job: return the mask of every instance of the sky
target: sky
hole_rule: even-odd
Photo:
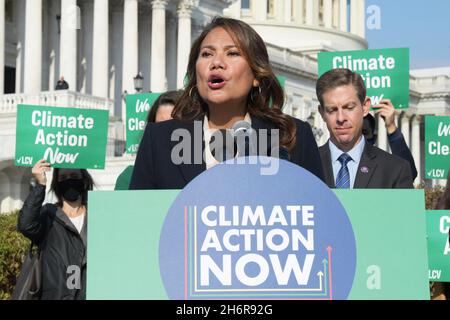
[[[382,48],[391,48],[410,47],[410,68],[415,69],[439,67],[450,67],[450,0],[366,0],[366,7],[373,5],[378,6],[380,10],[380,29],[366,29],[366,38],[369,43],[369,48],[373,49]]]

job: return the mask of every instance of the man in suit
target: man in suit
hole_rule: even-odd
[[[410,166],[408,162],[396,156],[390,154],[366,142],[362,133],[363,123],[363,118],[369,113],[371,104],[370,98],[366,96],[366,89],[362,77],[348,69],[333,69],[322,75],[317,82],[316,91],[319,102],[319,111],[330,132],[330,139],[326,144],[319,148],[327,185],[332,188],[413,188]]]

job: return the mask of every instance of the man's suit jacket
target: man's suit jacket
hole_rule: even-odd
[[[376,188],[383,189],[404,188],[413,188],[410,166],[408,162],[396,156],[390,154],[366,142],[355,178],[354,188]],[[326,184],[331,188],[335,188],[335,183],[331,159],[331,153],[329,147],[329,142],[319,148],[322,161]]]
[[[180,189],[201,173],[206,170],[206,165],[203,158],[203,152],[205,145],[203,131],[203,125],[197,125],[196,134],[201,136],[201,154],[195,153],[194,138],[194,122],[183,122],[174,119],[157,123],[151,123],[147,125],[139,148],[130,184],[130,189]],[[290,153],[290,161],[299,165],[308,170],[319,178],[324,181],[322,168],[318,148],[310,127],[306,122],[295,119],[297,129],[296,136],[297,140],[295,148]],[[189,156],[192,162],[188,163],[174,164],[171,158],[172,149],[181,141],[171,141],[172,132],[177,129],[185,129],[186,134],[188,131],[192,139],[184,141],[188,137],[183,137],[183,142],[190,146],[191,153]],[[252,128],[258,131],[262,129],[267,129],[270,135],[270,129],[276,128],[273,124],[263,121],[258,118],[251,116]],[[195,164],[193,160],[197,160]]]

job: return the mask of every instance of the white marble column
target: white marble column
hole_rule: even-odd
[[[166,53],[166,26],[165,19],[167,0],[152,0],[152,37],[151,60],[151,88],[152,92],[162,92],[166,91],[165,82],[166,84],[166,61],[165,57]]]
[[[108,64],[109,66],[109,54],[108,50],[109,42],[109,0],[94,0],[94,15],[93,38],[92,87],[92,95],[100,97],[108,97],[109,73]]]
[[[344,32],[347,32],[348,30],[348,25],[347,18],[348,20],[347,13],[347,0],[339,0],[340,2],[339,8],[340,10],[339,18],[340,24],[340,30]]]
[[[385,123],[381,116],[378,116],[378,128],[377,145],[379,148],[386,151],[388,146],[387,143],[387,131],[385,125]]]
[[[42,0],[26,0],[26,7],[25,41],[24,82],[24,93],[31,94],[36,94],[41,91],[42,75]]]
[[[284,22],[285,20],[285,14],[284,10],[285,4],[284,0],[280,0],[282,1],[274,1],[273,4],[273,14],[276,22]]]
[[[323,3],[323,12],[324,26],[327,28],[332,28],[333,14],[333,5],[332,0],[324,0]]]
[[[360,0],[350,0],[350,32],[353,34],[357,35],[359,31],[359,20],[358,13],[359,15],[358,8],[359,6],[358,1]]]
[[[306,24],[312,26],[316,26],[318,25],[319,13],[319,2],[315,0],[306,0]]]
[[[332,24],[334,29],[339,29],[339,1],[341,0],[333,0],[333,22]]]
[[[181,1],[178,8],[178,33],[177,42],[178,40],[177,49],[177,88],[180,89],[184,87],[184,79],[187,69],[191,44],[191,27],[192,1]]]
[[[294,15],[293,19],[295,23],[302,25],[304,23],[303,6],[303,0],[301,1],[295,1],[293,2],[294,10]]]
[[[268,10],[267,6],[267,2],[266,0],[262,1],[255,1],[253,0],[253,2],[251,6],[251,11],[252,9],[253,16],[256,21],[266,21],[267,19],[267,10]]]
[[[241,0],[235,0],[226,10],[226,16],[236,19],[240,19],[241,15]],[[225,11],[224,12],[225,14]]]
[[[413,120],[412,121],[412,125],[411,146],[412,146],[411,150],[415,163],[416,167],[418,171],[418,175],[415,181],[416,184],[421,182],[421,160],[420,143],[421,145],[420,136],[420,120],[421,122],[420,116],[414,116]]]
[[[25,40],[25,0],[16,0],[14,4],[15,18],[16,22],[17,42],[16,48],[17,52],[16,59],[16,70],[15,93],[17,94],[23,92],[23,84],[24,54],[24,50],[23,48]]]
[[[63,76],[68,83],[70,89],[76,91],[77,85],[77,19],[76,0],[61,0],[61,23],[60,28],[61,32],[60,37],[60,76]]]
[[[357,33],[360,37],[365,38],[365,29],[366,17],[365,4],[365,0],[358,0],[357,15],[358,15],[357,20],[358,18],[358,31]]]
[[[131,94],[135,91],[134,84],[134,78],[139,73],[138,66],[138,48],[138,0],[125,0],[124,5],[123,47],[122,83],[122,92],[126,91]],[[125,119],[125,108],[122,109],[122,119]]]
[[[410,130],[409,117],[405,114],[403,114],[401,121],[401,131],[404,137],[406,143],[410,148]]]
[[[290,23],[292,20],[292,0],[284,0],[284,22],[286,23]]]
[[[4,76],[5,56],[5,0],[0,0],[0,94],[4,94]]]

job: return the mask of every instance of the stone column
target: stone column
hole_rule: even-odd
[[[324,0],[323,5],[323,12],[324,26],[327,28],[332,28],[333,16],[333,5],[332,0]]]
[[[314,0],[306,0],[306,24],[312,26],[316,26],[318,25],[319,13],[319,5],[318,1]]]
[[[339,13],[340,15],[339,8],[339,1],[341,0],[333,0],[333,22],[332,24],[334,29],[339,29]]]
[[[224,15],[236,19],[240,19],[241,15],[241,0],[235,0],[226,10],[225,8]]]
[[[5,56],[5,0],[0,0],[0,94],[4,94],[4,76]]]
[[[295,1],[293,2],[294,10],[294,15],[293,19],[296,24],[300,24],[300,25],[304,24],[305,21],[303,13],[303,1]]]
[[[92,95],[105,98],[108,97],[109,77],[109,51],[108,53],[109,45],[109,0],[94,0],[94,15],[93,38],[92,88]]]
[[[418,171],[418,175],[415,181],[416,184],[421,182],[421,162],[420,141],[420,124],[421,120],[420,116],[415,115],[412,121],[412,125],[411,146],[412,146],[411,150],[415,163],[416,167]]]
[[[192,1],[181,1],[178,7],[178,18],[177,59],[177,88],[180,89],[184,87],[184,79],[187,69],[191,44],[191,17],[193,5]]]
[[[137,0],[124,0],[124,7],[123,44],[122,48],[123,52],[122,79],[122,92],[126,91],[131,94],[135,91],[134,84],[134,77],[139,73],[138,56],[138,2]],[[126,108],[122,106],[122,112],[121,114],[123,121],[126,117]]]
[[[406,143],[410,148],[410,127],[409,120],[410,120],[406,113],[404,113],[401,120],[401,131],[404,137]]]
[[[26,7],[25,42],[24,81],[24,93],[31,94],[37,94],[41,91],[42,73],[42,0],[26,0]]]
[[[152,36],[151,59],[151,90],[154,92],[162,92],[166,91],[165,82],[166,84],[166,61],[165,57],[166,53],[166,34],[165,13],[165,9],[168,2],[167,0],[152,0]]]
[[[365,0],[358,0],[358,6],[357,10],[358,14],[358,29],[357,33],[360,37],[365,38],[365,33],[366,15],[365,4]]]
[[[251,6],[251,11],[252,9],[253,16],[256,21],[266,21],[267,19],[267,1],[265,0],[263,1],[253,0],[253,2]]]
[[[76,0],[61,0],[61,23],[60,28],[61,32],[60,37],[60,76],[63,76],[68,83],[70,89],[76,91],[77,85],[77,11]]]
[[[284,0],[284,22],[286,23],[290,23],[292,20],[292,1],[290,0]]]
[[[357,35],[359,31],[359,19],[358,14],[359,16],[359,9],[358,11],[359,6],[358,2],[360,1],[358,0],[350,0],[350,32],[353,34]]]
[[[340,15],[339,13],[340,29],[341,31],[346,32],[348,31],[348,25],[347,18],[348,20],[347,13],[347,0],[339,0],[340,2]]]

